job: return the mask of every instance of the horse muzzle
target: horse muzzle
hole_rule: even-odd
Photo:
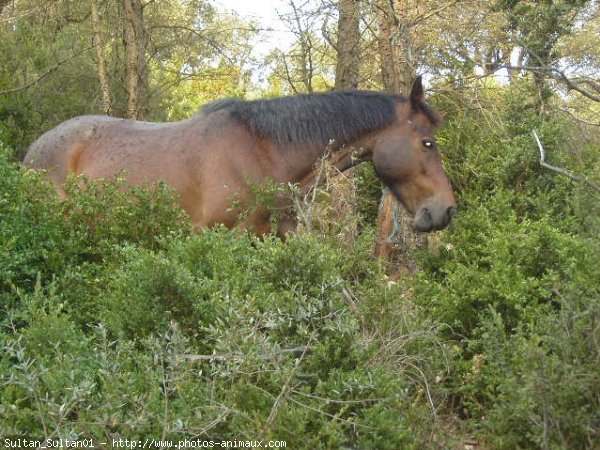
[[[422,207],[418,210],[414,217],[412,226],[415,231],[420,232],[431,232],[431,231],[444,229],[450,222],[456,211],[456,204],[452,204],[448,205],[430,205]]]

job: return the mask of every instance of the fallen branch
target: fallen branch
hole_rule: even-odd
[[[541,142],[537,134],[534,129],[533,134],[539,147],[540,155],[540,165],[548,169],[563,175],[575,181],[584,183],[591,187],[600,193],[600,186],[597,184],[580,175],[574,174],[566,169],[548,164],[545,160],[545,151]]]
[[[278,411],[288,397],[288,393],[291,388],[290,385],[297,369],[307,352],[314,337],[314,331],[309,338],[308,342],[306,346],[302,352],[300,356],[295,362],[295,366],[290,373],[274,403],[271,410],[267,420],[267,425],[271,426],[275,419]]]
[[[214,362],[218,363],[233,362],[239,362],[244,361],[247,357],[247,355],[237,354],[215,355],[217,354],[206,355],[182,354],[180,358],[193,362]],[[300,357],[307,353],[308,348],[304,346],[294,347],[295,348],[280,349],[269,354],[263,354],[259,355],[259,359],[266,360],[274,359],[291,353],[293,356]]]

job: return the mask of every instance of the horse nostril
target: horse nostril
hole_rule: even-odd
[[[428,208],[424,207],[423,209],[422,207],[422,215],[430,221],[432,220],[432,218],[430,210]]]
[[[448,220],[451,220],[455,214],[456,212],[456,207],[454,206],[452,206],[448,208],[446,213],[447,215]]]

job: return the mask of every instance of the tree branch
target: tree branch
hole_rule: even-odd
[[[49,68],[47,71],[37,78],[29,82],[24,85],[18,87],[0,91],[0,95],[7,95],[26,90],[35,85],[41,81],[60,67],[66,63],[80,56],[84,53],[94,48],[94,46],[84,48],[84,49],[79,52],[65,59],[58,62]]]
[[[321,33],[326,42],[337,52],[338,52],[338,47],[327,30],[328,21],[328,17],[326,17],[323,22],[322,25],[321,29]]]
[[[514,70],[522,70],[538,72],[545,72],[549,73],[550,77],[560,82],[563,82],[569,90],[574,90],[586,97],[596,102],[600,102],[600,91],[597,83],[595,80],[586,78],[576,81],[574,79],[570,78],[562,71],[554,67],[544,66],[523,66],[501,65],[497,70],[501,69]],[[598,94],[582,87],[583,83],[591,87],[593,91],[598,91]]]
[[[545,160],[545,151],[541,142],[536,132],[532,131],[538,145],[540,153],[540,165],[548,169],[563,175],[575,181],[584,183],[591,187],[596,191],[600,192],[600,186],[584,177],[583,176],[574,174],[566,169],[548,164]]]
[[[462,0],[453,0],[448,3],[426,13],[422,16],[416,18],[411,24],[410,22],[410,27],[413,27],[435,15],[437,15],[443,11],[455,5]]]
[[[217,363],[234,362],[239,362],[246,359],[246,355],[238,354],[240,355],[232,354],[218,355],[214,354],[208,355],[182,354],[181,358],[191,362],[213,362]],[[301,357],[309,352],[308,346],[299,346],[299,347],[279,349],[270,354],[261,354],[257,357],[262,360],[269,360],[279,358],[287,355],[291,355],[295,357]]]
[[[589,121],[577,116],[571,111],[565,108],[557,107],[558,110],[568,114],[575,120],[578,122],[588,125],[595,126],[600,126],[600,122],[593,122]]]

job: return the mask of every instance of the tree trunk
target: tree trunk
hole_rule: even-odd
[[[392,41],[394,25],[392,8],[388,0],[378,0],[378,15],[380,32],[378,42],[381,63],[381,72],[383,85],[385,90],[394,93],[399,93],[400,89],[393,48]]]
[[[111,107],[111,98],[106,67],[106,62],[104,46],[104,42],[102,38],[98,9],[97,0],[91,0],[91,14],[93,37],[93,43],[95,47],[98,61],[98,67],[97,67],[102,95],[103,114],[109,115]]]
[[[383,86],[387,91],[398,94],[407,94],[411,87],[413,81],[416,77],[418,55],[420,50],[420,37],[415,24],[425,12],[426,0],[378,0],[377,6],[380,32],[380,36],[378,44],[381,62],[381,71]]]
[[[144,117],[146,90],[147,90],[146,81],[145,46],[145,34],[143,16],[143,6],[140,0],[123,0],[124,12],[124,31],[126,88],[128,96],[128,100],[126,116],[133,119],[140,119]]]
[[[394,206],[398,204],[387,188],[384,188],[380,202],[379,207],[376,225],[377,232],[374,252],[377,257],[384,261],[391,261],[392,251],[392,240],[394,236],[394,225],[395,221]]]
[[[359,22],[360,0],[339,0],[339,13],[338,28],[337,51],[337,60],[335,80],[335,89],[357,89],[359,80],[358,74],[359,70]]]
[[[360,0],[338,0],[338,10],[339,18],[338,23],[336,51],[337,51],[337,60],[334,89],[357,89],[359,80],[359,48],[360,43],[359,24]],[[355,217],[354,202],[340,201],[345,195],[348,199],[348,192],[345,192],[343,186],[333,185],[331,197],[335,204],[341,206],[345,211],[346,217]],[[357,224],[353,221],[349,229],[345,231],[344,236],[346,242],[351,242],[356,238]],[[346,179],[352,179],[355,173],[354,168],[349,168],[345,173]],[[357,194],[352,191],[353,196]]]
[[[313,85],[312,85],[315,66],[313,60],[313,43],[308,29],[306,29],[301,20],[301,14],[294,0],[289,0],[289,4],[293,11],[294,16],[293,19],[296,25],[296,34],[300,47],[299,64],[301,76],[301,81],[306,92],[313,92]],[[293,83],[290,80],[290,83],[293,87]]]

